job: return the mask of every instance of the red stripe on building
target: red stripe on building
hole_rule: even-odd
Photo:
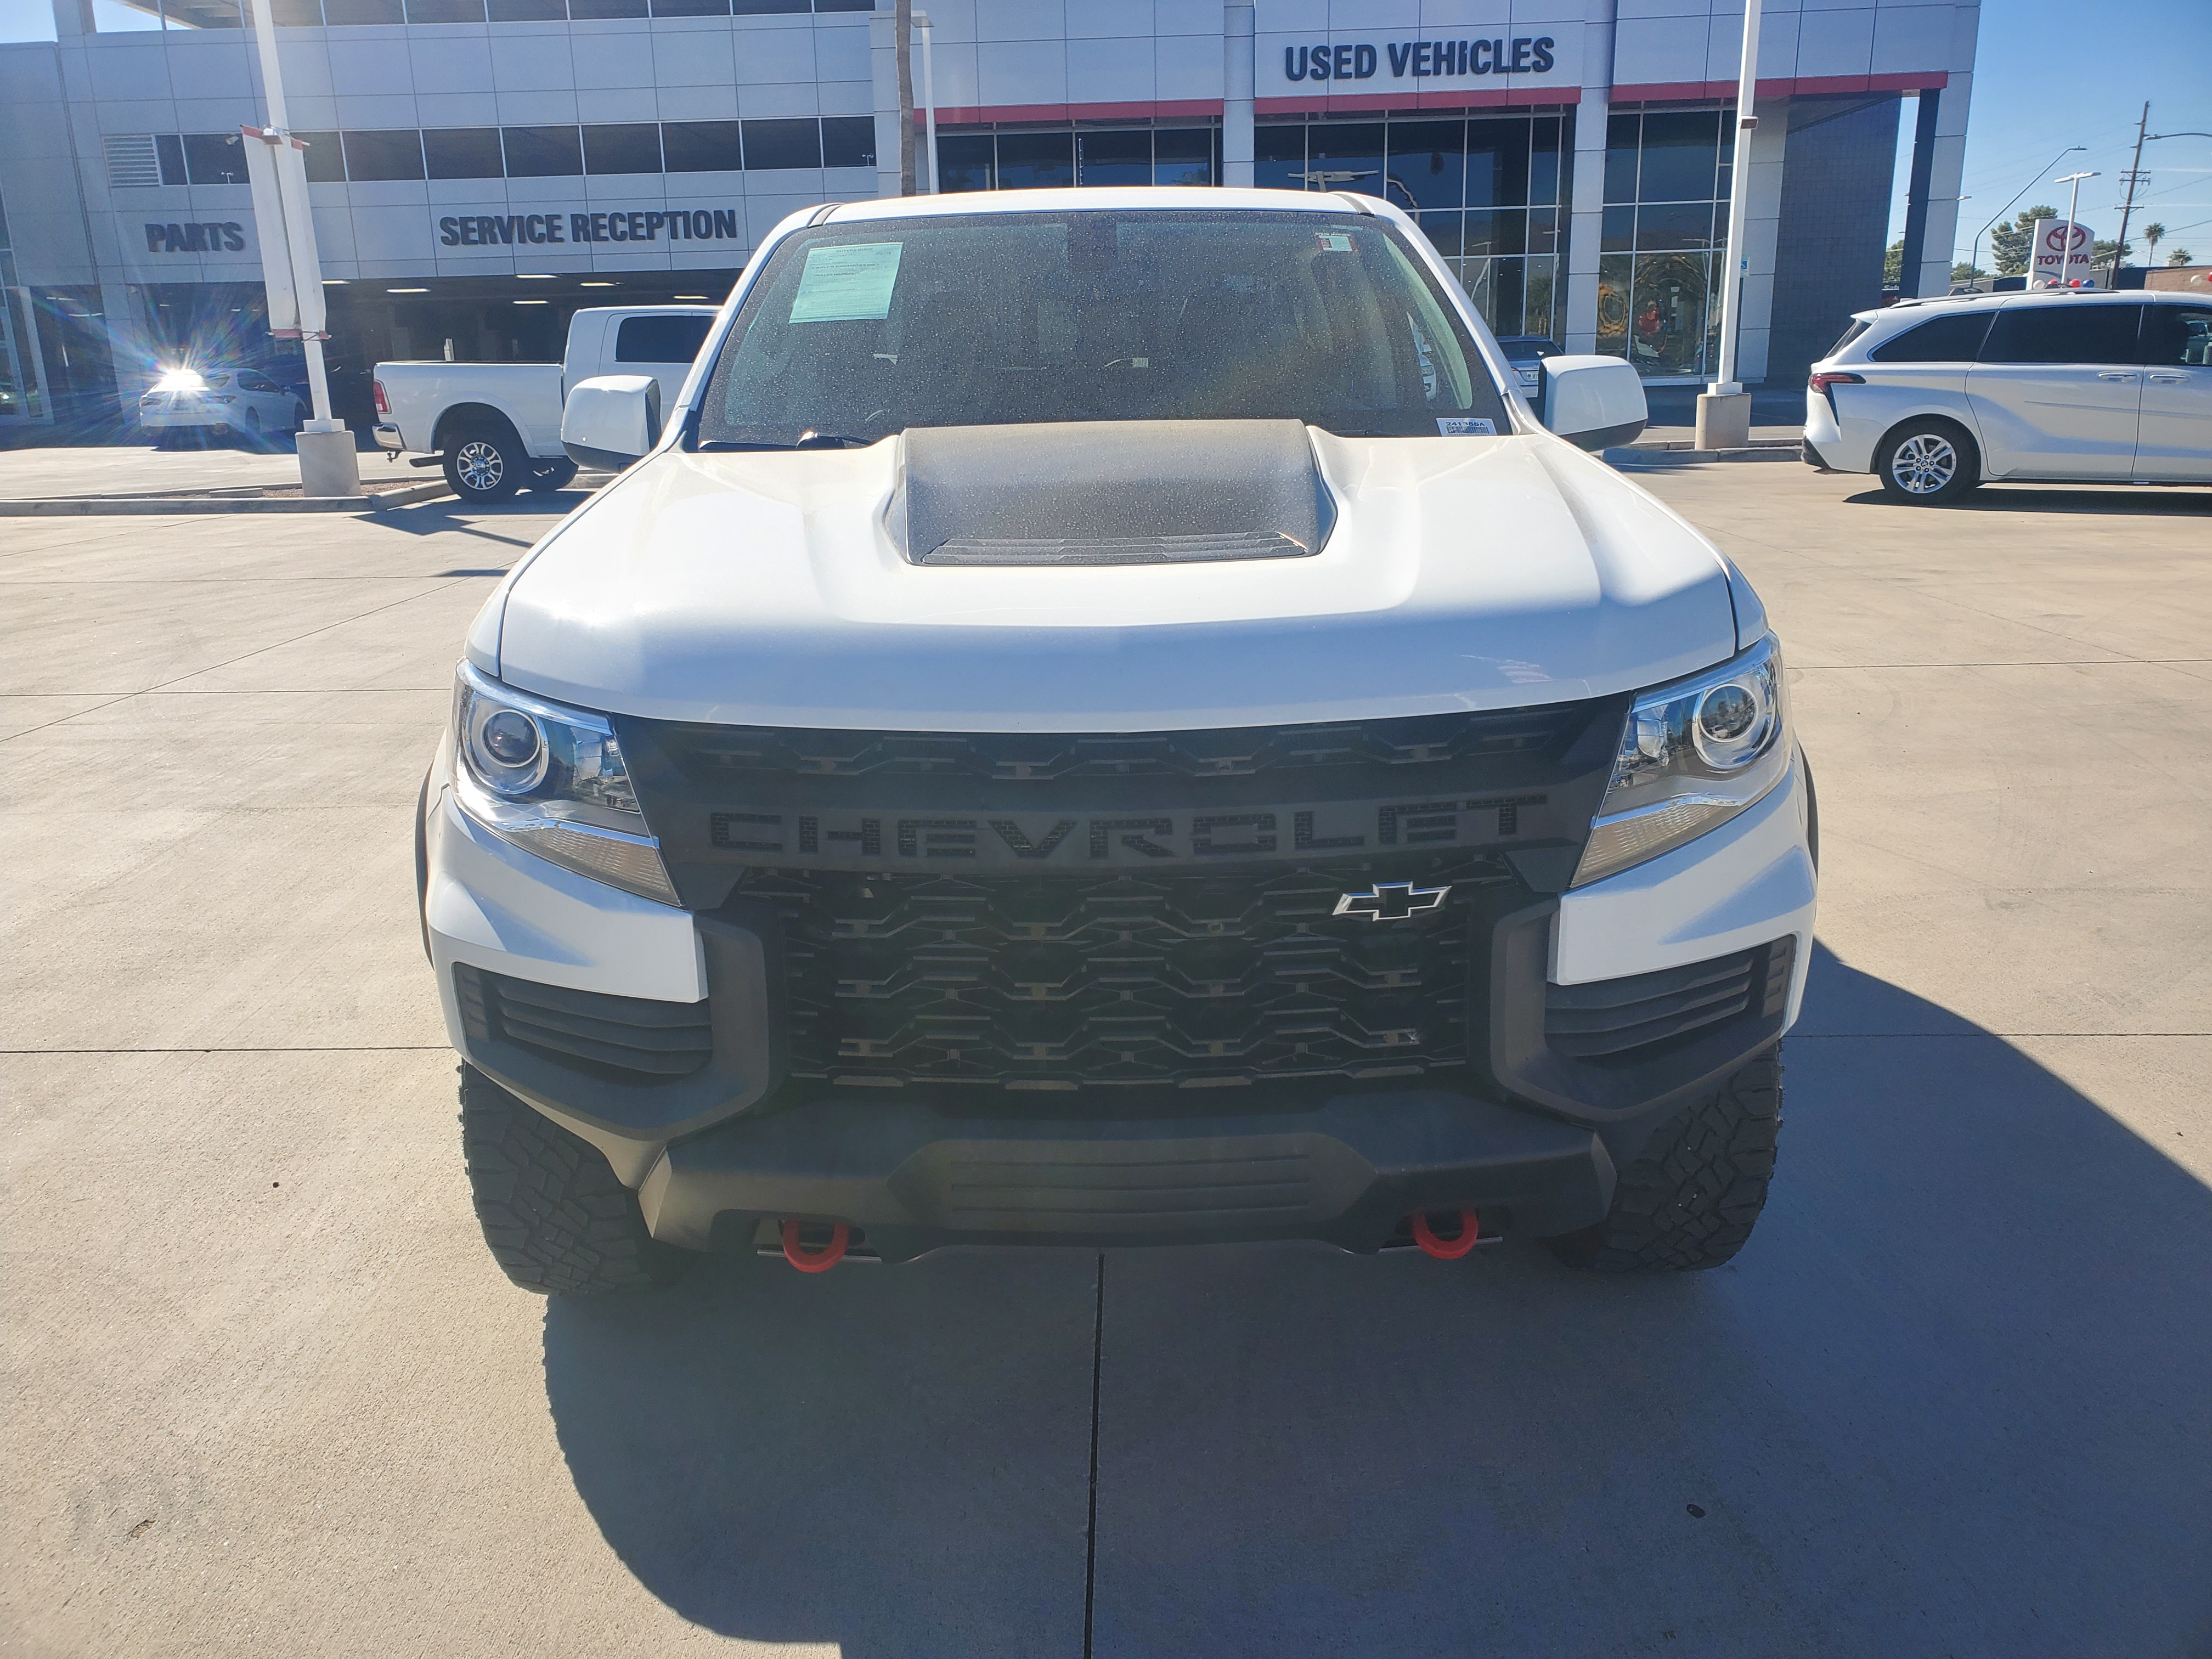
[[[1757,84],[1757,96],[1762,99],[1940,89],[1948,84],[1947,71],[1917,71],[1896,74],[1760,80]],[[1609,101],[1615,104],[1633,102],[1734,100],[1738,83],[1731,79],[1689,82],[1625,84],[1613,88]]]
[[[1044,122],[1218,118],[1224,113],[1221,100],[1170,100],[989,106],[939,106],[936,112],[939,126]],[[927,112],[917,108],[916,123],[923,122]]]
[[[1325,98],[1289,97],[1255,99],[1255,115],[1317,117],[1329,113],[1509,108],[1575,106],[1583,99],[1581,88],[1558,86],[1343,95]],[[940,126],[1144,120],[1219,119],[1224,110],[1218,99],[983,106],[939,106],[936,115]],[[1948,84],[1948,72],[1930,70],[1880,75],[1770,79],[1758,82],[1758,95],[1763,99],[1940,89]],[[1609,103],[1732,100],[1737,89],[1735,80],[1626,84],[1612,88]]]

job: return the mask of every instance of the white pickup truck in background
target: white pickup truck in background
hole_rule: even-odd
[[[572,319],[562,363],[421,362],[380,362],[374,369],[377,444],[388,453],[416,453],[418,465],[441,464],[449,486],[466,502],[505,500],[520,489],[555,491],[568,483],[578,470],[562,447],[561,428],[565,395],[581,380],[608,374],[651,375],[658,383],[664,406],[672,407],[718,309],[711,305],[580,309]]]

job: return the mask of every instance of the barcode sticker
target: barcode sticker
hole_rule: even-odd
[[[1486,417],[1437,417],[1437,425],[1439,434],[1447,436],[1497,435],[1494,421]]]
[[[1316,232],[1316,239],[1322,252],[1349,252],[1352,251],[1352,239],[1348,234],[1339,232]]]

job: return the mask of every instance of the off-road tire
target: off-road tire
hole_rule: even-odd
[[[534,465],[523,488],[533,492],[550,493],[562,489],[573,481],[579,469],[574,461],[556,460]]]
[[[519,439],[503,422],[495,426],[487,422],[462,428],[453,432],[444,443],[442,470],[449,487],[464,502],[477,506],[510,499],[526,479],[530,461]]]
[[[1910,421],[1886,435],[1876,449],[1874,469],[1887,495],[1893,501],[1920,506],[1952,505],[1978,487],[1981,481],[1981,459],[1976,442],[1961,425],[1938,417],[1925,417]]]
[[[1713,1094],[1690,1104],[1654,1133],[1643,1153],[1619,1176],[1611,1210],[1603,1223],[1552,1241],[1556,1252],[1571,1265],[1601,1272],[1704,1269],[1733,1259],[1748,1238],[1765,1202],[1775,1164],[1782,1093],[1782,1066],[1779,1045],[1747,1062]]]
[[[521,1102],[473,1067],[461,1066],[459,1092],[465,1155],[477,1218],[494,1257],[515,1285],[542,1294],[567,1296],[641,1291],[672,1283],[693,1265],[693,1255],[653,1239],[647,1231],[635,1194],[620,1183],[600,1152]]]

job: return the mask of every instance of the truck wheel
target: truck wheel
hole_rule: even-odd
[[[1980,484],[1978,449],[1964,428],[1953,422],[1932,417],[1910,422],[1887,436],[1875,456],[1875,471],[1886,492],[1893,499],[1917,505],[1951,504]]]
[[[566,487],[574,477],[578,470],[575,462],[564,459],[538,464],[533,467],[525,488],[533,492],[548,493],[557,491]]]
[[[504,501],[513,496],[522,483],[528,461],[513,432],[488,426],[473,426],[454,432],[444,445],[443,472],[450,488],[467,504],[483,504]]]
[[[1748,1238],[1766,1200],[1774,1164],[1780,1116],[1782,1064],[1778,1045],[1747,1062],[1710,1097],[1693,1102],[1654,1133],[1644,1152],[1620,1176],[1610,1212],[1601,1224],[1552,1241],[1555,1252],[1572,1266],[1603,1272],[1702,1269],[1721,1265],[1734,1257]]]
[[[693,1255],[650,1237],[635,1194],[622,1185],[600,1152],[516,1098],[475,1068],[461,1066],[459,1091],[465,1155],[477,1217],[493,1256],[515,1285],[545,1295],[576,1295],[642,1291],[672,1283],[693,1265]]]

